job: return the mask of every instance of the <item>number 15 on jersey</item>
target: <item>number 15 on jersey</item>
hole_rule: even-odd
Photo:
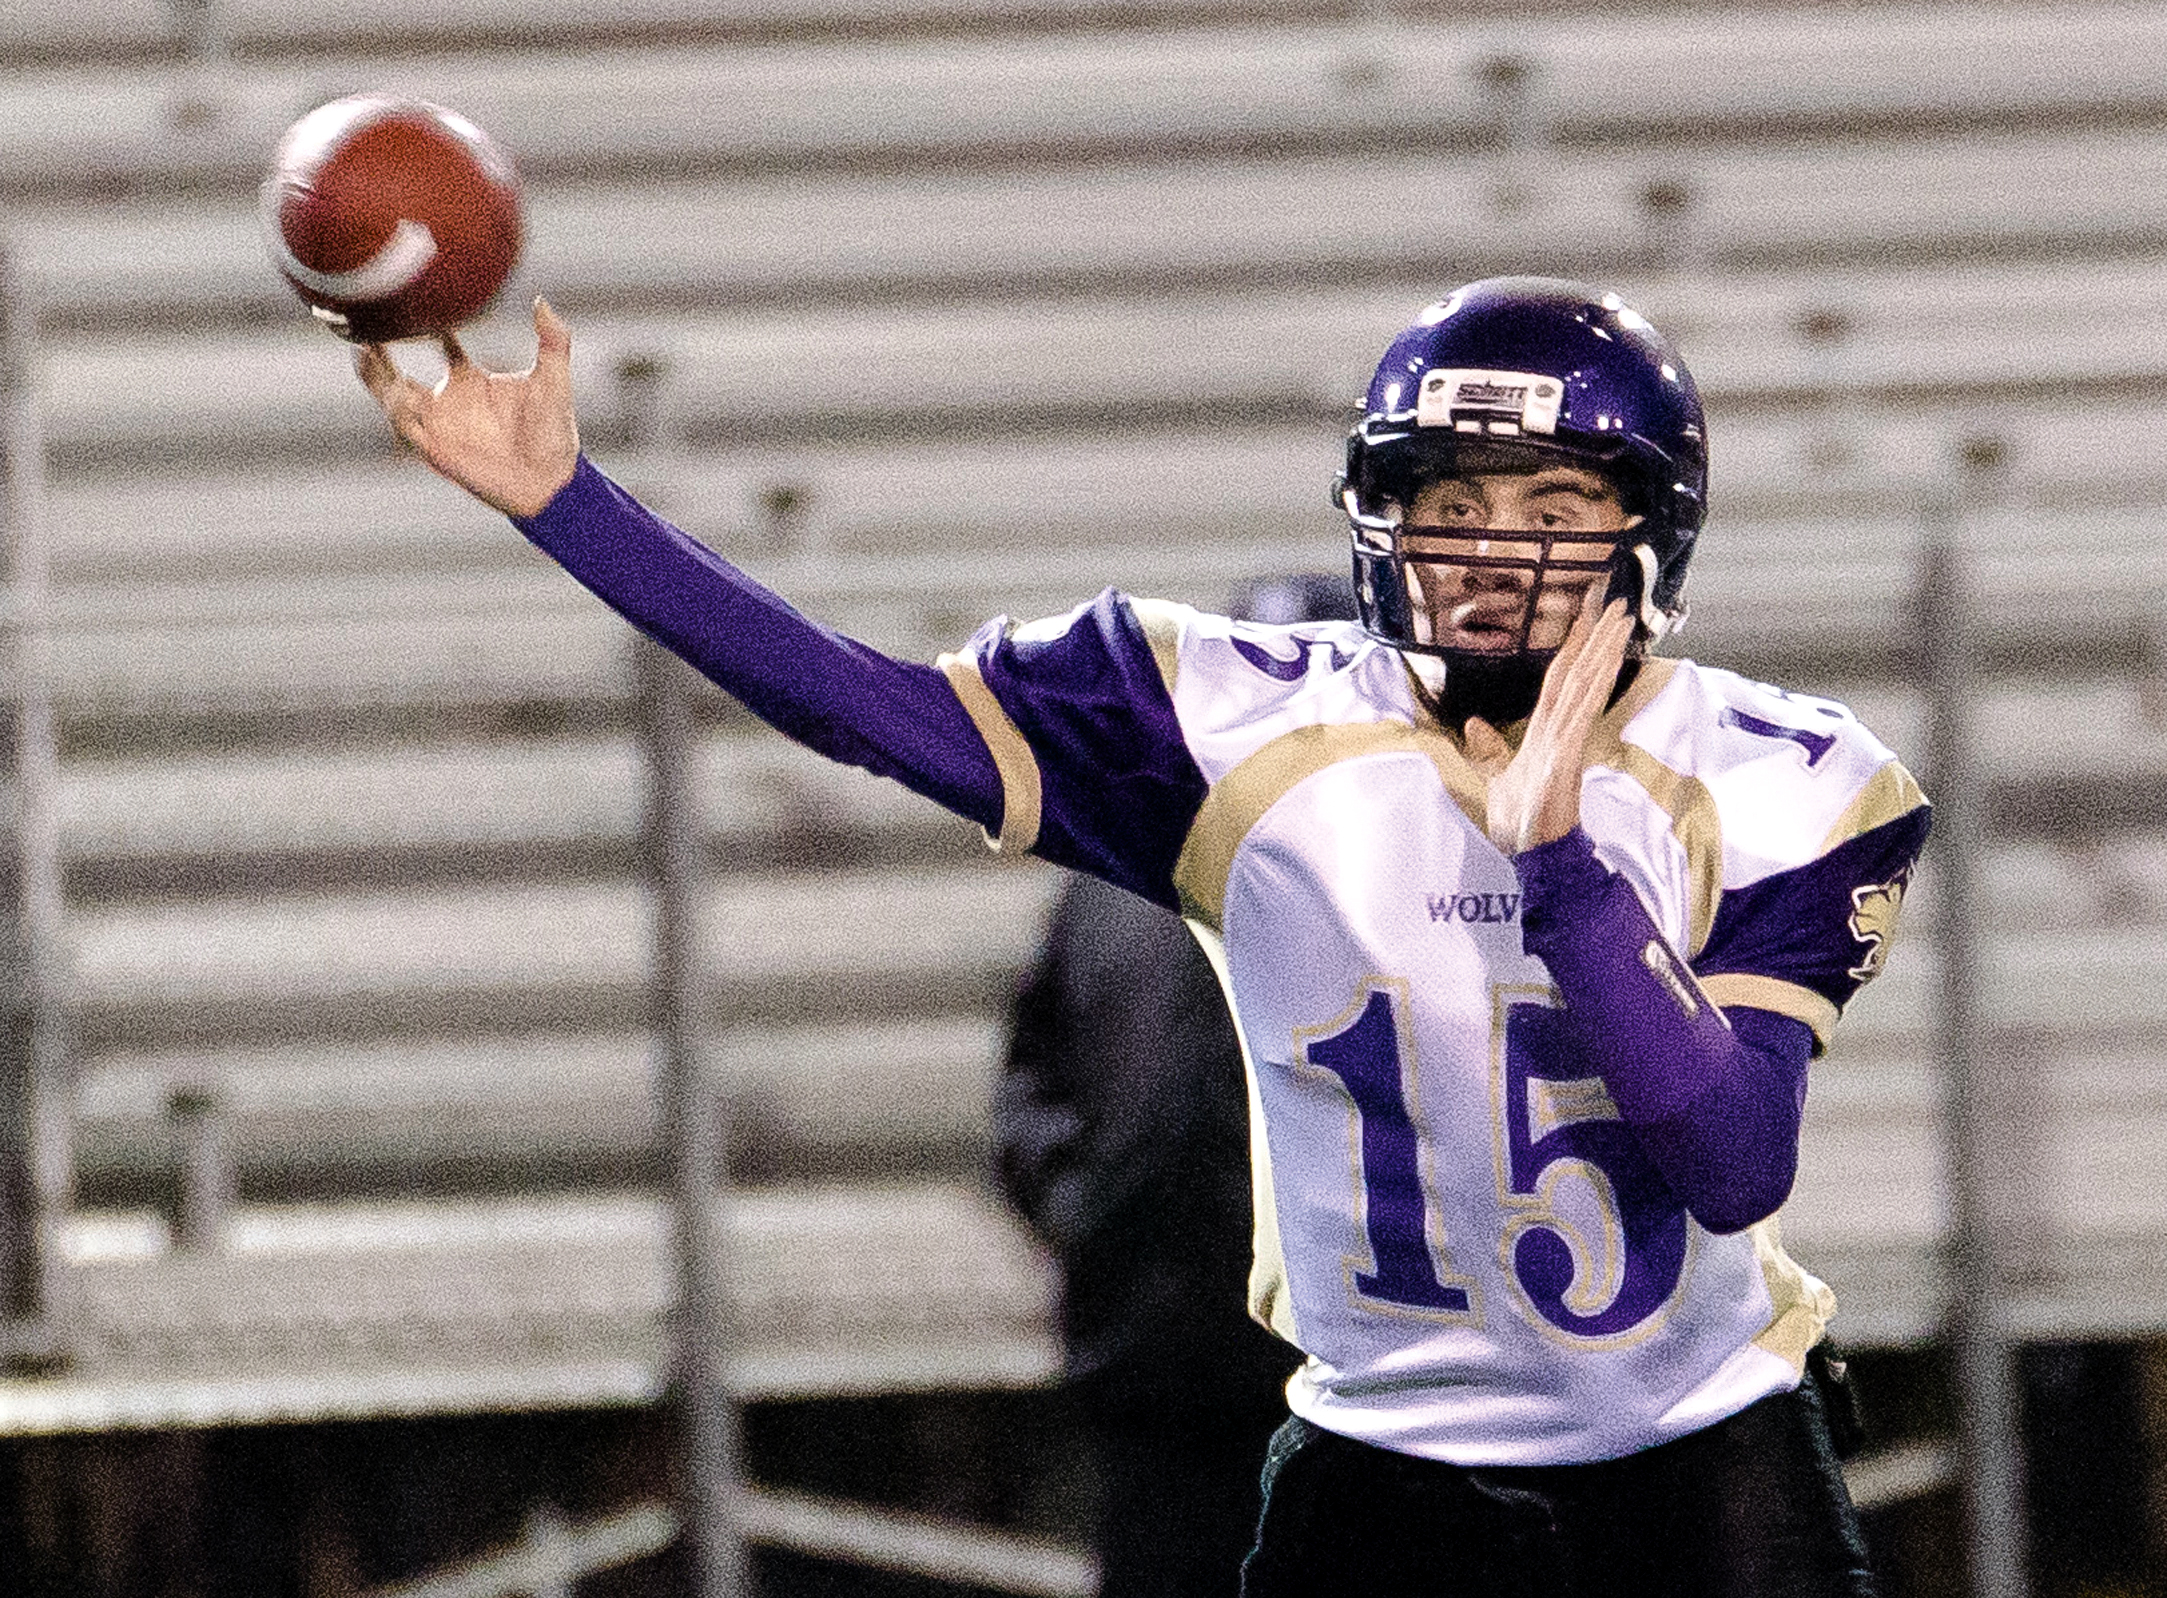
[[[1572,1340],[1605,1340],[1634,1333],[1656,1317],[1682,1281],[1689,1241],[1686,1213],[1618,1115],[1567,1016],[1544,994],[1537,1002],[1514,1002],[1499,993],[1501,1059],[1496,1108],[1502,1215],[1500,1261],[1518,1296],[1543,1326]],[[1355,1110],[1362,1236],[1347,1265],[1352,1297],[1370,1309],[1451,1319],[1473,1318],[1479,1297],[1475,1282],[1455,1268],[1423,1172],[1424,1150],[1409,1039],[1407,985],[1396,979],[1370,978],[1350,1021],[1296,1043],[1307,1066],[1337,1082]],[[1575,1174],[1586,1182],[1600,1217],[1594,1228],[1575,1225],[1560,1197],[1564,1181]]]

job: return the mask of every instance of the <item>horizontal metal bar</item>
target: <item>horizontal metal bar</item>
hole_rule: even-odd
[[[2156,111],[2167,27],[2140,6],[2088,4],[2072,14],[2029,8],[1835,14],[1695,13],[1690,27],[1590,14],[1536,39],[1479,15],[1424,16],[1419,27],[1367,15],[1299,18],[1297,6],[1127,5],[1121,21],[1088,4],[1051,17],[1029,1],[916,0],[893,15],[925,23],[981,11],[986,24],[929,52],[920,38],[835,37],[802,43],[702,44],[697,30],[716,14],[679,10],[680,38],[654,46],[580,39],[594,24],[557,29],[498,10],[497,33],[520,41],[500,54],[427,48],[431,29],[382,14],[373,30],[332,9],[222,20],[244,55],[186,83],[201,111],[176,130],[172,70],[24,71],[0,173],[19,183],[115,175],[253,173],[280,127],[329,84],[359,81],[460,106],[541,170],[593,160],[677,162],[706,151],[754,167],[843,158],[865,150],[969,156],[1007,149],[1083,153],[1245,139],[1279,148],[1337,135],[1493,137],[1514,116],[1543,127],[1552,144],[1739,131],[1987,125]],[[393,60],[250,60],[247,51],[277,39],[351,51],[374,34],[406,35],[418,47]],[[848,0],[769,2],[760,21],[732,6],[740,33],[810,19]],[[471,3],[434,24],[450,40],[490,32],[488,7]],[[1153,8],[1174,12],[1171,26],[1135,27]],[[1492,64],[1503,58],[1520,66],[1509,90]],[[638,23],[613,16],[609,25],[637,42]],[[2060,71],[2036,71],[2047,47]]]
[[[807,1555],[1034,1598],[1089,1598],[1098,1588],[1096,1561],[1080,1549],[932,1517],[882,1510],[801,1494],[751,1489],[743,1502],[747,1540]],[[415,1581],[375,1589],[367,1598],[505,1598],[559,1587],[660,1552],[678,1537],[677,1517],[667,1506],[651,1503],[575,1525],[548,1514],[532,1517],[522,1543],[454,1570]]]
[[[1944,1440],[1903,1444],[1855,1458],[1844,1465],[1845,1480],[1855,1506],[1869,1512],[1956,1487],[1959,1477],[1955,1448]]]
[[[378,1588],[366,1598],[509,1598],[513,1595],[566,1592],[569,1583],[660,1553],[677,1539],[677,1517],[664,1505],[643,1505],[574,1526],[553,1513],[539,1512],[529,1520],[527,1534],[520,1544],[451,1571],[416,1581]]]
[[[804,1554],[1036,1598],[1089,1598],[1098,1588],[1097,1562],[1083,1551],[1038,1539],[1005,1534],[943,1520],[804,1496],[756,1490],[748,1495],[746,1532],[752,1541]]]

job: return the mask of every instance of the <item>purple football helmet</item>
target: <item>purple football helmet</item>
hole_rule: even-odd
[[[1473,282],[1431,307],[1391,343],[1376,371],[1332,495],[1351,523],[1356,597],[1366,630],[1397,647],[1450,657],[1459,652],[1431,641],[1409,563],[1508,566],[1531,574],[1519,640],[1524,655],[1544,579],[1551,573],[1608,572],[1607,593],[1634,606],[1643,639],[1658,640],[1685,618],[1684,577],[1705,510],[1707,455],[1703,413],[1693,379],[1667,339],[1616,295],[1557,278],[1507,277]],[[1497,535],[1510,555],[1425,554],[1410,550],[1402,537],[1403,515],[1424,485],[1444,478],[1539,469],[1554,463],[1598,471],[1615,487],[1633,524],[1623,532]]]

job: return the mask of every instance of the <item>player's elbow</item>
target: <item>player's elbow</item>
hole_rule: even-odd
[[[1743,1231],[1773,1216],[1788,1198],[1796,1178],[1803,1103],[1803,1057],[1795,1065],[1743,1047],[1712,1085],[1678,1113],[1641,1128],[1642,1144],[1692,1218],[1709,1232],[1724,1236]]]
[[[1691,1185],[1693,1190],[1681,1195],[1690,1216],[1711,1234],[1726,1235],[1742,1232],[1776,1215],[1788,1198],[1796,1178],[1795,1146],[1786,1158],[1771,1160],[1764,1158],[1739,1168],[1709,1172]]]

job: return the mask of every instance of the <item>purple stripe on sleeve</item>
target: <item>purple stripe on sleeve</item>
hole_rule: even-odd
[[[1034,750],[1041,770],[1043,815],[1036,853],[1059,864],[1088,872],[1171,908],[1179,908],[1172,884],[1173,868],[1208,787],[1187,747],[1148,639],[1125,598],[1109,588],[1054,637],[981,636],[974,644],[985,682]]]
[[[1773,1214],[1787,1197],[1796,1173],[1798,1133],[1813,1037],[1809,1027],[1788,1017],[1743,1008],[1720,1014],[1694,985],[1629,883],[1600,863],[1585,832],[1578,830],[1515,857],[1524,897],[1522,922],[1525,947],[1546,963],[1592,1064],[1651,1161],[1698,1222],[1712,1232],[1736,1232]]]
[[[823,755],[888,777],[995,832],[1002,823],[1003,789],[990,751],[942,673],[930,666],[897,661],[813,622],[704,546],[643,507],[583,457],[570,481],[537,516],[513,519],[520,531],[614,609],[739,699],[764,721]]]
[[[1797,868],[1722,894],[1707,942],[1693,964],[1700,976],[1740,972],[1777,978],[1814,991],[1841,1008],[1881,964],[1905,883],[1930,826],[1931,809],[1923,804]]]

